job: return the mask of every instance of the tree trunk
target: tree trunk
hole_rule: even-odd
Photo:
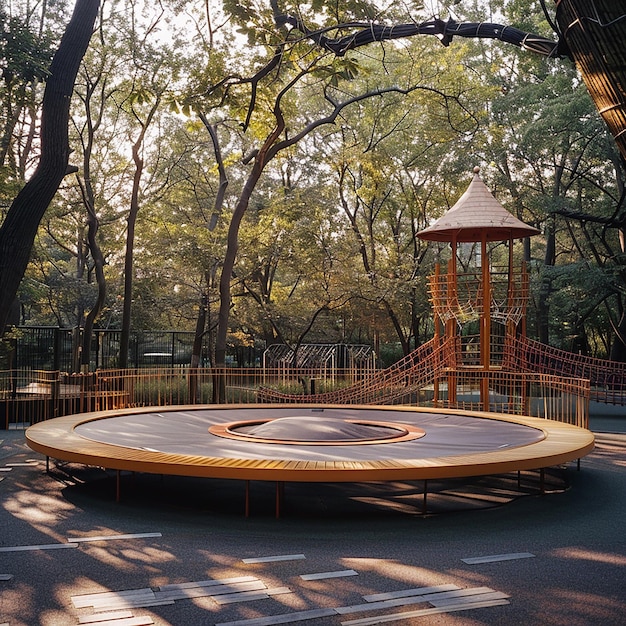
[[[406,356],[410,352],[409,337],[406,336],[399,319],[396,313],[387,300],[383,300],[383,304],[388,316],[391,321],[402,348],[403,355]]]
[[[622,309],[620,319],[617,326],[610,353],[609,360],[620,362],[626,362],[626,309]]]
[[[140,184],[144,169],[144,160],[141,153],[147,131],[160,104],[162,96],[162,91],[156,97],[145,119],[141,124],[141,130],[137,139],[132,146],[132,156],[135,167],[128,220],[127,238],[124,271],[124,295],[120,344],[120,352],[119,367],[123,369],[128,368],[128,355],[130,339],[133,279],[134,281],[134,257],[135,227],[140,204]]]
[[[544,272],[541,278],[541,282],[538,295],[537,312],[537,332],[539,341],[545,344],[549,344],[549,299],[552,292],[552,275],[548,273],[555,263],[556,253],[556,239],[554,217],[549,215],[546,230],[546,248],[544,262]]]
[[[201,363],[202,349],[207,319],[208,298],[206,293],[202,294],[197,318],[193,345],[190,365],[189,382],[189,400],[191,404],[197,403],[199,399],[199,381],[198,370]],[[207,276],[207,293],[209,281]]]
[[[238,237],[240,225],[249,203],[250,198],[259,179],[265,164],[261,159],[257,158],[236,205],[228,230],[227,245],[219,286],[220,300],[215,352],[215,365],[219,368],[225,366],[228,328],[231,304],[231,296],[230,283],[238,248]],[[224,377],[218,374],[213,384],[213,399],[215,403],[221,403],[225,401],[225,388]]]
[[[139,209],[139,188],[144,164],[139,154],[139,147],[136,143],[133,147],[133,158],[136,165],[128,221],[124,270],[124,295],[120,344],[119,367],[123,369],[128,368],[128,356],[130,339],[131,321],[132,296],[134,265],[134,253],[135,229],[137,216]]]
[[[196,368],[200,366],[202,353],[203,340],[205,332],[207,317],[208,298],[206,293],[202,294],[197,318],[192,351],[191,362],[190,364],[192,368]]]
[[[30,258],[30,254],[39,224],[67,171],[69,155],[68,125],[71,98],[78,69],[89,43],[101,0],[77,0],[72,17],[66,29],[50,67],[50,73],[43,98],[41,130],[41,154],[39,163],[33,175],[14,200],[0,229],[0,330],[4,332],[10,310]]]
[[[81,369],[89,371],[90,362],[90,353],[94,322],[100,314],[104,306],[106,295],[106,282],[104,272],[105,260],[96,238],[99,225],[98,219],[92,204],[88,208],[89,219],[88,234],[89,247],[95,266],[94,270],[98,289],[98,295],[95,303],[85,318],[83,334],[83,341],[81,359]]]

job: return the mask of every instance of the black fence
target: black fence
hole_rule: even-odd
[[[12,339],[8,340],[5,368],[14,369],[54,370],[68,372],[80,372],[82,337],[82,329],[75,328],[43,327],[19,327],[14,331]],[[131,333],[128,354],[128,367],[138,368],[155,366],[166,367],[186,366],[190,364],[194,339],[194,332],[164,330],[162,331],[137,331]],[[98,329],[93,332],[90,354],[90,370],[115,368],[119,365],[120,357],[121,331]],[[208,365],[209,357],[208,345],[203,345],[200,367]],[[244,358],[248,355],[242,351],[235,351],[243,353],[229,358],[239,366],[250,366],[249,362],[236,363],[236,358]]]
[[[0,360],[0,370],[20,370],[55,371],[74,373],[83,371],[81,355],[83,340],[82,329],[44,326],[23,326],[13,330],[9,338],[5,337],[2,343],[3,351]],[[154,367],[169,368],[190,366],[195,334],[190,331],[160,330],[130,332],[127,364],[129,368],[145,368]],[[370,346],[337,344],[319,345],[301,345],[297,365],[309,367],[324,367],[332,369],[356,367],[367,368],[376,367],[374,355]],[[238,368],[271,367],[292,367],[294,358],[290,347],[280,345],[258,345],[242,346],[229,346],[227,351],[226,366]],[[89,371],[114,369],[120,366],[121,330],[98,329],[93,332],[91,341]],[[198,367],[211,367],[209,336],[205,335]]]

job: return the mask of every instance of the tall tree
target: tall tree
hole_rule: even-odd
[[[4,329],[20,283],[26,269],[34,239],[41,219],[68,170],[69,154],[68,130],[70,105],[75,79],[82,59],[88,47],[100,3],[99,0],[78,0],[50,67],[41,110],[41,149],[39,162],[32,176],[13,201],[0,230],[0,329]]]
[[[288,29],[275,31],[270,40],[272,53],[259,70],[249,77],[230,75],[209,89],[209,93],[219,96],[216,111],[226,103],[235,104],[241,111],[241,89],[250,87],[242,124],[244,129],[254,130],[260,136],[247,161],[250,165],[230,219],[226,251],[220,281],[220,304],[216,345],[216,363],[225,364],[227,338],[232,301],[231,284],[238,248],[239,230],[253,194],[266,168],[279,155],[325,126],[335,124],[349,108],[371,98],[395,94],[405,95],[422,90],[433,93],[440,92],[441,98],[451,102],[458,99],[458,95],[441,92],[433,82],[433,77],[424,78],[419,72],[397,75],[367,84],[350,85],[350,80],[358,69],[353,57],[331,60],[326,53],[313,49],[293,36],[293,32]],[[302,118],[292,101],[297,97],[307,97],[305,93],[320,100],[320,108],[313,118]],[[256,15],[244,11],[244,15],[239,13],[237,17],[246,23],[264,18],[271,21],[272,16]],[[258,24],[256,33],[258,38],[262,24]]]

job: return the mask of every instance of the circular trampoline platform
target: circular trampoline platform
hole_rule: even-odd
[[[184,476],[284,482],[354,482],[458,478],[546,468],[582,458],[594,448],[594,438],[591,432],[574,426],[544,419],[475,412],[387,406],[243,405],[194,405],[188,406],[132,409],[66,416],[33,425],[26,432],[27,443],[34,450],[55,459],[116,470]]]

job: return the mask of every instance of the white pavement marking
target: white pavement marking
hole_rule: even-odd
[[[70,543],[66,544],[57,544],[37,545],[23,546],[1,547],[0,552],[9,552],[23,551],[44,550],[61,549],[70,548],[77,548],[79,544],[75,543]]]
[[[253,576],[242,576],[223,579],[211,579],[207,580],[168,584],[158,587],[159,591],[165,591],[199,587],[206,587],[244,582],[254,581],[259,580]]]
[[[316,609],[272,616],[240,620],[231,622],[226,622],[219,624],[214,626],[273,626],[277,624],[288,624],[300,621],[325,617],[336,616],[335,610],[331,608],[326,609]]]
[[[205,589],[209,595],[220,595],[233,593],[237,593],[243,591],[251,591],[266,590],[266,585],[260,580],[256,579],[256,580],[245,582],[229,584],[225,584],[213,587],[206,588],[198,588],[201,589]]]
[[[154,533],[147,533],[125,534],[105,536],[97,536],[77,537],[67,538],[67,542],[93,542],[100,541],[119,540],[143,538],[162,537],[161,533],[158,532]]]
[[[144,616],[142,617],[133,617],[122,619],[116,619],[105,621],[97,622],[98,626],[149,626],[155,623],[152,618],[148,616]]]
[[[0,581],[7,581],[13,579],[14,576],[11,574],[0,574]]]
[[[478,596],[484,594],[499,593],[488,587],[477,587],[475,588],[469,588],[433,594],[424,594],[422,597],[426,599],[427,602],[433,603],[433,601],[437,601],[446,600],[450,598],[463,598],[463,601],[472,601],[467,598],[473,596]],[[505,595],[504,597],[509,597]]]
[[[252,591],[256,592],[262,590],[265,592],[266,586],[263,581],[255,581],[210,587],[194,587],[155,592],[155,599],[172,601],[203,597],[217,596],[225,594],[230,594],[248,591]]]
[[[241,576],[232,578],[206,580],[164,585],[155,589],[146,588],[118,591],[106,591],[95,593],[72,596],[71,600],[76,608],[84,608],[91,607],[94,611],[116,610],[130,608],[148,607],[174,604],[176,600],[181,600],[205,597],[209,597],[218,604],[222,604],[260,599],[265,599],[277,594],[292,593],[288,587],[280,587],[268,589],[262,581],[253,576]]]
[[[0,470],[0,472],[8,472],[12,471],[13,468],[11,467],[1,467]]]
[[[412,596],[407,598],[400,598],[364,604],[352,605],[343,607],[339,607],[335,609],[339,615],[384,609],[423,603],[427,602],[426,596]]]
[[[79,617],[79,623],[82,624],[86,623],[89,624],[96,623],[108,620],[129,618],[134,616],[131,611],[125,610],[126,611],[111,612],[103,613],[105,614],[84,616]]]
[[[436,614],[446,613],[477,608],[484,608],[494,606],[509,604],[508,600],[495,600],[482,603],[460,604],[443,608],[437,607],[386,615],[377,617],[363,618],[341,622],[341,626],[366,626],[379,624],[394,621],[396,621]]]
[[[212,598],[214,601],[221,605],[240,602],[253,601],[264,599],[269,599],[270,596],[264,591],[247,591],[249,592],[244,592],[222,595],[224,596],[217,596]]]
[[[535,557],[535,555],[531,553],[512,553],[510,554],[506,554],[494,555],[479,557],[474,557],[461,559],[464,563],[469,564],[476,564],[496,562],[502,561],[513,560]]]
[[[392,598],[388,600],[358,605],[323,609],[315,609],[265,617],[255,618],[222,623],[215,626],[272,626],[276,624],[293,623],[323,617],[370,611],[414,604],[430,603],[433,607],[414,611],[364,618],[342,622],[343,625],[359,625],[374,624],[426,615],[508,604],[508,596],[487,587],[476,587],[478,588],[457,589],[435,593],[427,593],[404,598]],[[434,606],[435,602],[439,602],[442,606]]]
[[[461,603],[471,604],[494,600],[508,600],[509,596],[502,592],[493,591],[484,593],[474,596],[463,597]],[[438,600],[432,599],[429,601],[433,606],[438,607],[454,606],[460,603],[458,596],[451,598]]]
[[[33,467],[39,464],[36,462],[14,462],[12,463],[7,463],[6,466],[7,468],[22,467]]]
[[[448,591],[429,593],[424,593],[403,598],[397,598],[357,605],[342,607],[335,609],[339,614],[344,614],[397,607],[423,603],[427,602],[432,604],[435,601],[439,601],[451,599],[465,598],[469,596],[476,596],[489,593],[498,593],[488,587],[475,587],[477,588],[456,589]]]
[[[318,573],[301,575],[300,578],[307,581],[320,580],[343,577],[355,576],[359,573],[352,569],[348,570],[337,571]]]
[[[119,600],[132,599],[139,599],[137,598],[147,599],[154,598],[154,591],[150,588],[142,588],[144,589],[125,590],[116,592],[112,591],[103,592],[91,594],[84,594],[76,596],[71,596],[71,600],[75,608],[97,607],[103,605]]]
[[[290,555],[283,555],[263,557],[242,559],[243,562],[247,564],[264,563],[283,561],[296,560],[302,560],[306,558],[304,554],[294,554]]]
[[[362,597],[368,602],[375,602],[383,600],[387,600],[434,593],[457,590],[462,589],[455,584],[445,584],[436,586],[417,588],[402,590],[394,592],[381,593],[364,596]]]
[[[262,591],[252,591],[215,596],[211,598],[218,604],[226,604],[238,602],[251,601],[262,599],[267,599],[271,596],[283,594],[292,593],[291,589],[287,587],[278,587],[276,588],[269,588]]]
[[[154,607],[171,605],[175,604],[173,600],[159,600],[147,598],[144,599],[140,598],[133,599],[132,597],[127,599],[111,600],[111,604],[103,604],[93,608],[96,611],[114,611],[122,609],[130,609]]]

